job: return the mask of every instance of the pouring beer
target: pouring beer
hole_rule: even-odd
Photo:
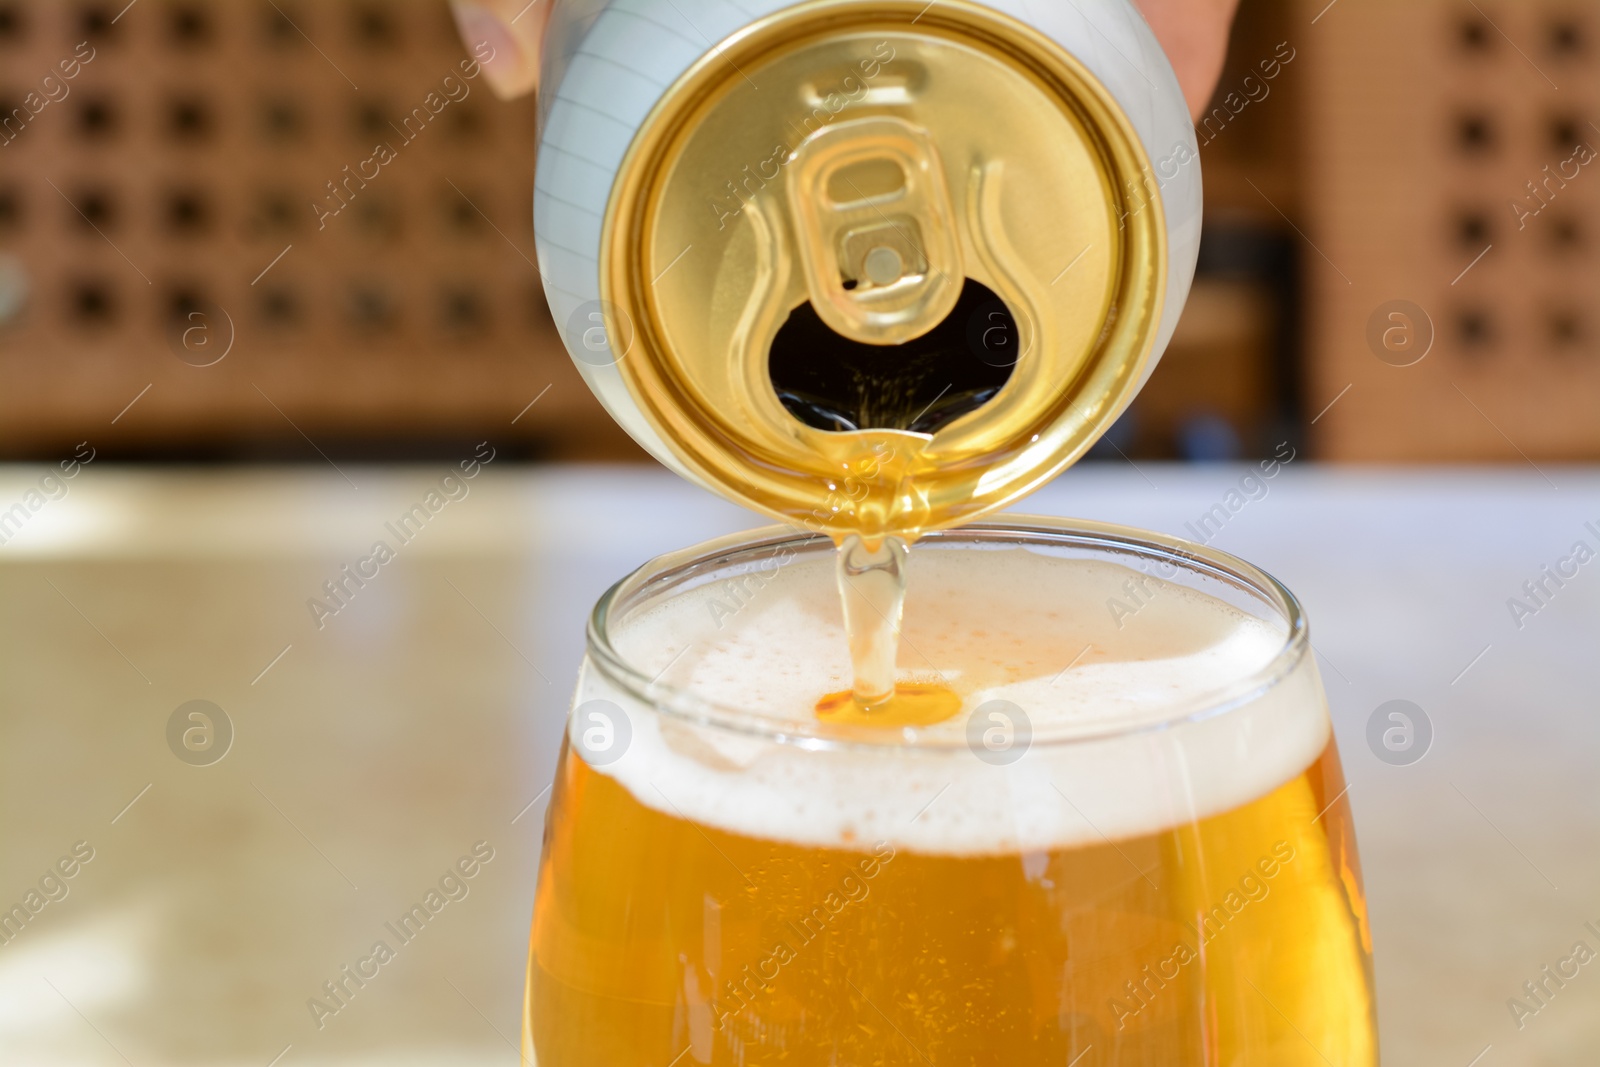
[[[967,525],[923,540],[914,553],[905,640],[965,702],[961,715],[929,726],[833,725],[812,714],[814,695],[850,677],[826,540],[779,530],[731,539],[655,562],[608,594],[597,610],[550,810],[529,965],[526,1047],[539,1064],[1154,1064],[1375,1064],[1367,924],[1347,799],[1303,617],[1285,589],[1242,561],[1136,531],[1052,520]],[[1131,620],[1105,610],[1132,585],[1149,593]],[[754,573],[765,582],[740,611],[724,614]]]
[[[1046,6],[1014,0],[557,1],[547,32],[535,222],[547,295],[579,368],[614,418],[675,471],[785,525],[656,560],[611,590],[595,610],[547,821],[528,972],[523,1059],[549,1067],[705,1064],[1376,1064],[1366,911],[1342,776],[1303,615],[1289,591],[1242,560],[1171,538],[1087,522],[992,517],[1078,460],[1130,403],[1169,340],[1192,278],[1201,222],[1198,152],[1172,69],[1128,0]]]

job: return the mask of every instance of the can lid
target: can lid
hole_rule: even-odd
[[[823,533],[916,536],[1008,505],[1052,478],[1089,448],[1132,398],[1160,327],[1167,275],[1167,228],[1140,137],[1113,97],[1081,63],[1038,31],[978,3],[814,0],[759,20],[704,56],[662,98],[630,148],[612,193],[602,241],[601,294],[629,325],[630,343],[617,368],[640,411],[686,469],[741,503]]]

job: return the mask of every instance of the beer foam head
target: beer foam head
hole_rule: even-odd
[[[922,852],[961,854],[1054,848],[1160,831],[1228,810],[1265,794],[1304,770],[1329,742],[1328,718],[1314,667],[1308,660],[1267,686],[1254,685],[1285,649],[1286,629],[1194,588],[1103,559],[1051,557],[1027,548],[914,549],[900,658],[902,679],[939,681],[963,697],[963,712],[947,722],[899,733],[839,734],[829,744],[795,744],[792,735],[816,731],[816,700],[851,685],[849,660],[831,554],[810,552],[780,557],[760,569],[679,591],[612,624],[612,646],[638,672],[707,703],[740,712],[742,730],[694,724],[621,691],[591,662],[584,667],[576,700],[610,700],[627,712],[630,737],[621,757],[598,766],[648,806],[738,834],[823,847],[869,847],[878,840]]]

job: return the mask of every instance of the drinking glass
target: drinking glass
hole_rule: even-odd
[[[1304,615],[1290,592],[1260,569],[1213,549],[1138,530],[1080,521],[1010,516],[925,537],[913,550],[901,663],[905,675],[942,681],[964,698],[959,714],[935,725],[825,721],[810,709],[824,687],[848,688],[830,541],[774,527],[658,558],[610,590],[596,606],[546,822],[528,969],[523,1054],[541,1067],[682,1067],[697,1065],[1247,1065],[1361,1067],[1377,1062],[1368,926],[1349,804]]]

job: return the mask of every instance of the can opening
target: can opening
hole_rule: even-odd
[[[769,353],[768,374],[778,397],[788,411],[807,426],[824,431],[899,430],[929,434],[990,402],[1009,380],[1021,354],[1022,337],[1013,314],[991,289],[968,278],[953,311],[933,330],[901,345],[873,345],[850,339],[829,328],[809,301],[796,308],[776,335]]]

